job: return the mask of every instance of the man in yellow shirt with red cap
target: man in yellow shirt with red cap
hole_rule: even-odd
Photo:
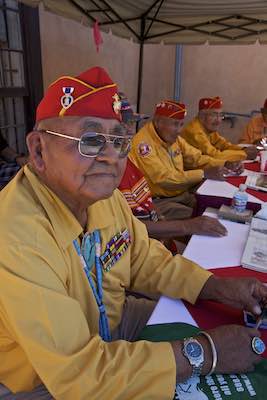
[[[231,143],[224,138],[218,131],[219,126],[220,126],[224,116],[222,108],[223,107],[222,98],[218,97],[204,98],[199,99],[199,111],[197,116],[182,129],[181,136],[190,144],[201,151],[203,155],[208,155],[219,160],[235,162],[247,159],[255,159],[258,150],[253,146],[243,149],[239,146]]]
[[[245,128],[243,133],[239,141],[239,143],[249,144],[253,144],[255,145],[260,144],[260,142],[263,138],[267,138],[267,99],[266,99],[262,108],[261,109],[261,114],[253,117],[249,122]]]
[[[261,358],[253,342],[262,343],[257,331],[236,325],[219,327],[189,339],[154,343],[137,339],[156,303],[148,300],[126,297],[126,290],[164,295],[174,298],[182,298],[192,303],[198,298],[222,302],[260,314],[260,304],[267,301],[267,288],[255,279],[227,279],[215,277],[192,262],[178,255],[174,257],[159,241],[149,239],[144,225],[133,216],[123,196],[116,188],[122,176],[130,145],[130,139],[121,122],[120,107],[117,86],[102,68],[94,67],[76,77],[64,76],[51,84],[37,109],[35,129],[27,135],[29,162],[0,193],[0,240],[0,398],[7,400],[93,400],[97,399],[134,400],[154,399],[171,400],[174,395],[175,383],[184,381],[191,376],[206,375],[211,369],[217,373],[232,373],[250,371]],[[187,350],[193,345],[199,355],[197,363]]]
[[[192,214],[193,208],[195,204],[195,195],[189,192],[193,187],[201,182],[203,178],[218,179],[224,179],[223,175],[227,172],[224,167],[225,161],[206,155],[202,155],[201,151],[187,143],[180,135],[180,133],[186,113],[186,109],[184,104],[170,100],[165,100],[156,105],[153,120],[144,125],[134,137],[132,141],[132,145],[129,157],[143,173],[147,180],[156,205],[167,219],[180,219],[189,218]],[[227,163],[226,168],[232,168],[232,163]]]

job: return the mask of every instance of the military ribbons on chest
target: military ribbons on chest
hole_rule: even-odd
[[[100,257],[103,268],[105,272],[108,272],[111,268],[121,257],[125,252],[129,246],[131,242],[130,234],[129,233],[127,229],[123,229],[125,230],[119,232],[111,238],[111,239],[107,244],[103,254]]]

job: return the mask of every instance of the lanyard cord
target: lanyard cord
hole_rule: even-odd
[[[96,302],[98,306],[100,315],[99,316],[99,329],[100,335],[104,341],[111,341],[111,337],[109,327],[105,306],[103,302],[102,274],[102,267],[100,262],[101,250],[101,243],[99,231],[94,231],[93,234],[94,238],[95,252],[95,260],[96,276],[97,288],[94,283],[94,282],[90,273],[90,269],[87,263],[87,261],[82,254],[81,249],[78,243],[77,239],[73,241],[74,246],[81,260],[83,268],[89,283],[94,295]]]

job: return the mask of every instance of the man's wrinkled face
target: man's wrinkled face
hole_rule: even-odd
[[[223,112],[221,108],[217,108],[219,109],[202,110],[199,112],[199,116],[202,123],[205,129],[210,132],[217,131],[224,117],[224,116]]]
[[[112,143],[105,143],[103,148],[96,157],[86,157],[80,154],[78,148],[78,141],[56,136],[42,131],[44,144],[42,156],[45,162],[44,180],[48,183],[48,186],[64,197],[85,203],[91,204],[96,201],[101,199],[108,198],[119,184],[124,171],[127,157],[120,158],[119,154]],[[125,129],[117,120],[85,117],[64,117],[61,122],[58,118],[54,125],[49,124],[49,120],[43,122],[40,129],[55,131],[72,137],[79,138],[85,133],[100,133],[121,136],[125,136]]]
[[[181,130],[183,126],[184,120],[175,119],[166,117],[159,117],[154,120],[154,124],[156,128],[158,134],[164,142],[168,143],[170,145],[174,143],[179,135]]]

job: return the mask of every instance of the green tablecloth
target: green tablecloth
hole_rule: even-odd
[[[177,385],[174,397],[175,400],[208,400],[243,400],[248,399],[267,400],[267,360],[264,359],[261,363],[257,365],[254,372],[245,374],[227,375],[213,375],[209,377],[202,377],[189,380],[182,384]],[[147,326],[143,331],[139,340],[160,341],[169,341],[181,339],[190,336],[195,335],[199,332],[199,328],[183,323],[174,323],[170,324],[160,324]]]

